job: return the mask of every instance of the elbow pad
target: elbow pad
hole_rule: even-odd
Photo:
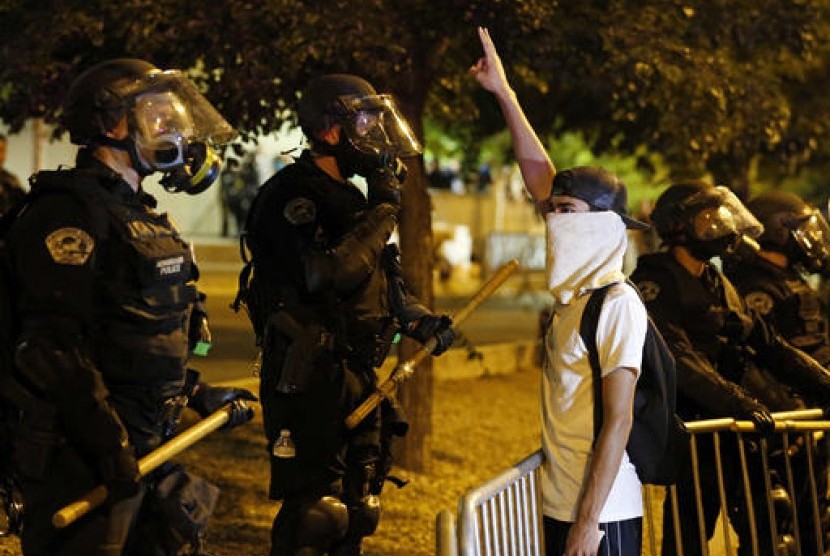
[[[381,253],[397,223],[397,210],[389,204],[381,204],[368,210],[362,221],[335,247],[325,252],[317,252],[309,253],[304,260],[306,283],[310,293],[315,294],[333,288],[338,292],[348,292],[354,289],[374,271]]]

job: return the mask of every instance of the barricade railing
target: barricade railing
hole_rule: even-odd
[[[817,479],[826,472],[826,452],[817,461],[817,440],[822,438],[830,428],[830,421],[822,419],[823,413],[819,408],[796,411],[775,413],[775,433],[771,438],[758,437],[754,423],[727,418],[685,423],[690,433],[691,478],[694,496],[694,508],[681,508],[678,499],[678,484],[669,488],[672,529],[681,533],[675,536],[674,549],[676,554],[683,556],[685,547],[691,546],[704,555],[709,554],[709,543],[714,533],[711,523],[705,523],[703,480],[708,479],[703,473],[714,472],[722,528],[720,553],[732,556],[739,552],[730,521],[723,516],[735,516],[736,499],[739,520],[746,520],[746,538],[738,539],[752,555],[795,556],[828,554],[822,530],[821,502],[827,498],[827,485]],[[725,468],[734,463],[729,460],[737,452],[738,460],[737,481],[731,480]],[[700,453],[702,444],[705,452],[711,451],[712,460],[703,460]],[[721,439],[724,433],[733,436],[736,443],[730,447],[727,439]],[[689,509],[693,512],[694,527],[689,527]],[[686,530],[682,529],[681,516],[686,517]],[[691,545],[689,535],[697,535]],[[822,450],[828,449],[826,443],[822,443]]]
[[[698,535],[702,554],[709,555],[709,539],[703,519],[699,445],[705,439],[714,445],[714,465],[717,478],[717,495],[723,524],[721,544],[711,554],[737,555],[728,521],[730,499],[724,479],[723,442],[721,436],[725,433],[737,442],[741,487],[746,498],[746,512],[751,548],[752,555],[803,556],[826,553],[830,548],[822,537],[820,502],[828,493],[819,491],[821,484],[817,482],[816,439],[830,429],[830,421],[822,420],[822,411],[817,409],[775,413],[775,436],[768,440],[756,436],[754,423],[727,418],[685,423],[691,434],[690,453],[697,531],[681,531],[673,543],[677,554],[683,556],[684,535]],[[445,509],[438,515],[436,541],[438,556],[539,556],[544,553],[539,473],[545,456],[538,450],[484,484],[466,493],[460,500],[457,527],[450,511]],[[655,514],[662,516],[664,490],[669,491],[673,530],[680,530],[680,518],[676,486],[668,488],[648,486],[644,488],[644,554],[659,555],[664,530]],[[752,458],[760,462],[763,485],[752,484],[750,469]],[[756,515],[753,495],[765,500],[766,515]],[[758,519],[765,519],[769,538],[758,538]],[[782,475],[783,485],[771,483],[773,466]],[[770,443],[775,445],[777,462],[770,464]],[[805,520],[814,526],[810,529],[798,525]],[[778,531],[780,524],[788,525],[788,531]],[[792,501],[784,513],[786,499]],[[803,516],[806,507],[811,516]]]

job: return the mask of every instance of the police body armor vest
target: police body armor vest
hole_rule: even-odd
[[[334,332],[339,341],[350,345],[349,349],[363,350],[369,344],[374,344],[383,320],[389,313],[387,278],[378,260],[377,268],[358,288],[346,295],[336,296],[333,291],[325,296],[309,297],[300,258],[303,254],[297,251],[289,236],[279,245],[267,245],[251,234],[247,240],[252,253],[255,267],[251,284],[252,294],[258,298],[262,306],[260,320],[279,308],[287,309],[299,322],[316,321]],[[272,216],[260,216],[262,199],[271,195],[278,195],[285,200],[306,196],[313,201],[317,211],[318,231],[313,248],[322,250],[338,244],[344,236],[352,231],[361,213],[368,208],[366,199],[357,188],[339,183],[326,175],[305,154],[298,161],[282,170],[262,186],[249,214],[247,227],[250,234],[253,220]]]
[[[40,172],[32,188],[48,187],[66,191],[84,201],[92,216],[99,249],[96,261],[96,274],[101,277],[99,299],[96,303],[93,336],[96,357],[124,361],[124,351],[139,354],[145,359],[156,357],[167,359],[169,364],[157,366],[151,365],[141,370],[105,365],[100,369],[107,380],[114,378],[119,383],[159,386],[167,383],[180,384],[183,379],[183,362],[187,355],[187,326],[190,309],[197,296],[196,286],[191,282],[194,272],[192,255],[189,247],[165,214],[156,213],[136,197],[125,201],[109,191],[96,175],[80,170]]]
[[[105,295],[113,302],[102,306],[104,330],[121,346],[150,354],[180,358],[187,356],[187,331],[185,325],[191,306],[197,297],[197,290],[191,279],[193,275],[193,261],[189,246],[182,240],[166,214],[158,214],[143,205],[137,203],[133,205],[111,205],[107,207],[116,234],[121,242],[129,247],[128,253],[113,253],[111,261],[129,262],[129,266],[119,266],[111,270],[112,279],[104,280]]]

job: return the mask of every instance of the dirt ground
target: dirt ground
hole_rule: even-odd
[[[378,531],[364,543],[365,556],[426,556],[435,554],[435,517],[444,508],[456,510],[460,496],[539,447],[540,422],[538,403],[540,378],[538,368],[512,374],[475,379],[437,382],[435,388],[433,430],[430,449],[431,463],[427,474],[405,473],[411,483],[400,490],[388,484],[382,496],[383,515]],[[260,420],[258,416],[252,423],[234,430],[218,432],[198,444],[180,459],[193,471],[217,484],[222,491],[208,534],[207,552],[214,556],[265,556],[268,552],[270,527],[279,505],[267,499],[268,466]],[[0,539],[0,556],[20,555],[16,540]]]

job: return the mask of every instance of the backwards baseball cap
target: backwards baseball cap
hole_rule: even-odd
[[[648,230],[649,225],[628,216],[626,187],[615,175],[599,167],[580,166],[556,173],[553,179],[551,196],[561,195],[573,197],[584,201],[590,206],[592,211],[612,211],[618,214],[629,229]]]

